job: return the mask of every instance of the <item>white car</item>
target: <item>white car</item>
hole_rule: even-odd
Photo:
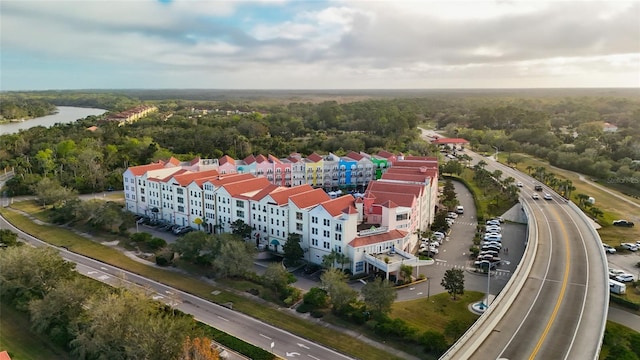
[[[496,219],[486,220],[486,225],[491,225],[500,226],[500,221]]]
[[[621,245],[624,249],[632,251],[634,251],[634,252],[638,250],[638,245],[631,243],[622,243]]]
[[[610,268],[608,270],[609,274],[609,278],[613,279],[614,278],[619,275],[625,274],[625,272],[621,270]]]
[[[603,244],[605,243],[601,244],[603,245],[605,252],[611,254],[616,253],[616,249],[613,247],[607,244]]]
[[[479,255],[487,255],[498,256],[499,254],[499,252],[495,250],[484,250],[479,253]]]
[[[439,250],[438,252],[438,249],[435,247],[432,246],[428,248],[428,251],[434,254],[438,254]]]
[[[459,215],[454,212],[449,212],[447,215],[448,218],[455,219],[458,217],[458,216]]]
[[[614,280],[621,282],[631,282],[635,281],[635,279],[633,275],[625,273],[615,276]]]
[[[440,246],[440,243],[437,241],[432,241],[428,243],[429,246],[438,247]]]
[[[544,197],[545,200],[552,200],[552,198],[551,194],[547,193],[545,193],[543,197]]]
[[[523,183],[521,182],[517,182],[516,185],[518,187],[523,187]]]
[[[537,193],[533,193],[535,194],[532,194],[532,199],[537,200],[541,199],[540,198],[538,194]]]
[[[433,233],[433,236],[439,240],[443,239],[445,238],[445,234],[441,232],[437,231]]]
[[[500,233],[501,231],[501,227],[493,225],[492,225],[485,227],[485,231],[488,233]]]

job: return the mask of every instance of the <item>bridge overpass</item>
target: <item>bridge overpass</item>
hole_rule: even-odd
[[[485,313],[440,359],[598,359],[606,322],[609,298],[607,262],[600,238],[588,219],[574,204],[565,200],[546,187],[543,192],[552,194],[552,200],[532,200],[535,180],[506,166],[467,151],[476,162],[483,158],[488,164],[487,169],[491,171],[498,169],[502,171],[505,177],[511,176],[524,184],[521,193],[521,202],[528,219],[528,242],[525,254],[518,268],[507,285]]]

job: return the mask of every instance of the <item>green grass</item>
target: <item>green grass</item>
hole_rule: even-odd
[[[523,154],[524,158],[523,162],[517,164],[517,169],[522,172],[527,173],[527,166],[537,167],[542,166],[555,174],[558,179],[564,180],[566,179],[571,180],[576,189],[571,193],[572,202],[577,203],[576,195],[582,193],[594,197],[596,200],[594,206],[603,211],[604,216],[595,220],[603,227],[597,231],[604,242],[614,246],[619,246],[620,243],[635,239],[640,239],[640,226],[636,226],[632,228],[618,227],[611,225],[614,219],[628,219],[628,214],[636,214],[640,213],[640,208],[623,201],[581,180],[576,173],[566,170],[551,166],[546,162],[539,160],[527,155]],[[634,203],[640,205],[640,200],[620,194],[616,189],[610,189]],[[503,163],[506,159],[506,155],[500,159]],[[589,179],[589,176],[584,175],[584,178]],[[606,187],[606,184],[599,184]]]
[[[19,312],[11,306],[4,303],[0,303],[0,351],[6,350],[13,360],[37,360],[41,359],[56,360],[70,359],[71,357],[65,350],[55,345],[45,336],[34,333],[29,330],[30,326],[28,314]]]
[[[605,334],[599,358],[604,360],[623,359],[637,359],[640,355],[640,334],[632,329],[617,323],[609,321],[607,321]],[[634,358],[633,354],[637,355]]]
[[[484,293],[472,291],[466,291],[454,301],[448,293],[443,293],[432,296],[428,299],[424,298],[415,300],[399,302],[394,303],[390,316],[394,318],[398,318],[402,319],[412,326],[423,332],[426,330],[431,330],[443,332],[448,322],[455,319],[466,324],[472,324],[479,316],[472,313],[468,310],[468,305],[481,300],[485,295]]]
[[[0,214],[15,226],[36,237],[58,246],[65,246],[72,251],[113,265],[217,303],[223,303],[232,302],[234,309],[305,338],[324,344],[339,351],[355,357],[370,359],[396,359],[394,356],[359,340],[348,336],[337,336],[335,331],[309,322],[292,315],[282,312],[272,305],[258,304],[240,295],[222,288],[218,288],[198,278],[182,273],[149,266],[142,264],[127,257],[117,250],[82,237],[69,230],[50,225],[37,225],[25,216],[9,209],[0,209]],[[215,290],[221,291],[217,296],[210,293]]]

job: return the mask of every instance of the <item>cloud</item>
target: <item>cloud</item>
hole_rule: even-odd
[[[530,83],[551,86],[594,86],[612,84],[619,86],[640,86],[640,79],[634,73],[640,70],[640,3],[633,1],[598,2],[584,1],[559,2],[503,1],[333,1],[322,2],[173,0],[166,2],[139,0],[114,3],[102,0],[70,1],[55,0],[33,1],[3,0],[0,4],[2,58],[13,59],[23,54],[39,57],[54,71],[68,71],[58,65],[66,61],[90,64],[98,71],[114,71],[127,88],[126,80],[156,84],[176,81],[175,87],[202,87],[203,83],[215,87],[251,88],[412,87],[480,87],[500,83],[500,87],[527,87]],[[2,61],[2,84],[16,84],[21,80],[11,74],[28,72],[28,62]],[[149,79],[154,73],[166,80]]]

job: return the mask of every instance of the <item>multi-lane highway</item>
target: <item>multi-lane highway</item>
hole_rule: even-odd
[[[529,239],[529,247],[522,264],[520,286],[507,287],[494,304],[495,308],[485,315],[490,319],[484,319],[485,326],[477,328],[447,354],[447,358],[494,359],[594,359],[598,357],[606,322],[609,292],[606,259],[597,233],[576,207],[545,187],[538,200],[532,199],[535,180],[515,170],[473,153],[467,152],[476,161],[483,159],[488,163],[487,170],[501,169],[505,177],[511,176],[524,184],[521,194],[521,199],[528,211],[530,231],[534,238]],[[552,200],[544,200],[543,193],[552,194]],[[513,278],[514,283],[520,279]]]

